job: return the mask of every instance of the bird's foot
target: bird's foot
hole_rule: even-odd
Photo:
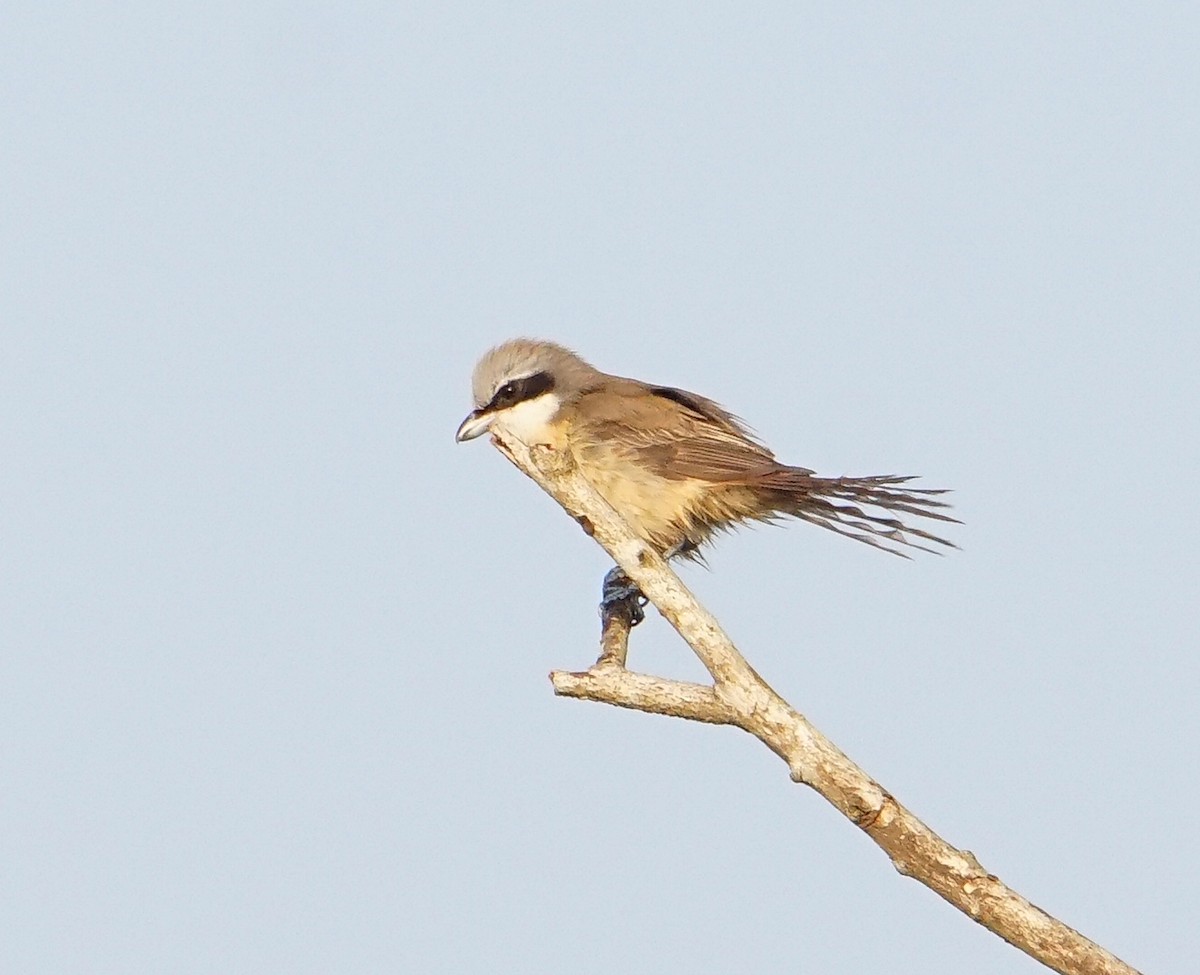
[[[602,597],[599,608],[601,618],[606,622],[613,617],[625,618],[631,628],[644,620],[645,616],[643,608],[649,600],[619,567],[615,567],[605,575],[602,588]]]

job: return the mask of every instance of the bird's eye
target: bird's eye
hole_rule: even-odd
[[[518,397],[519,389],[518,385],[516,381],[509,381],[499,388],[494,395],[492,399],[492,405],[496,408],[503,408],[515,402]]]

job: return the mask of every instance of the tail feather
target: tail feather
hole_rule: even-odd
[[[884,475],[867,477],[824,478],[801,468],[780,468],[762,478],[760,485],[776,493],[778,511],[902,557],[909,557],[902,547],[939,554],[938,550],[919,543],[924,541],[948,548],[958,548],[954,543],[934,533],[906,522],[902,516],[908,515],[954,524],[961,522],[944,511],[951,506],[937,497],[949,492],[942,489],[930,489],[902,486],[915,479],[910,476]],[[864,507],[879,508],[879,514],[866,511]]]

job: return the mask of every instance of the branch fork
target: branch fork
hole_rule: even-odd
[[[986,871],[971,852],[954,848],[906,809],[779,695],[752,668],[709,612],[704,609],[660,555],[644,543],[580,473],[570,452],[543,445],[531,446],[495,430],[491,441],[519,469],[542,487],[601,545],[694,651],[714,680],[711,686],[632,672],[626,666],[631,620],[621,613],[604,614],[599,658],[584,672],[554,671],[550,676],[555,694],[706,723],[735,726],[755,736],[787,763],[791,778],[814,789],[870,837],[888,856],[899,873],[920,881],[968,916],[1051,969],[1066,975],[1138,975],[1132,967],[1037,907]]]

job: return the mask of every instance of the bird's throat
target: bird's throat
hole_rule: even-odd
[[[524,443],[529,444],[552,442],[555,438],[552,427],[554,419],[558,413],[561,403],[560,399],[552,391],[531,399],[523,401],[496,414],[494,425],[499,426]]]

